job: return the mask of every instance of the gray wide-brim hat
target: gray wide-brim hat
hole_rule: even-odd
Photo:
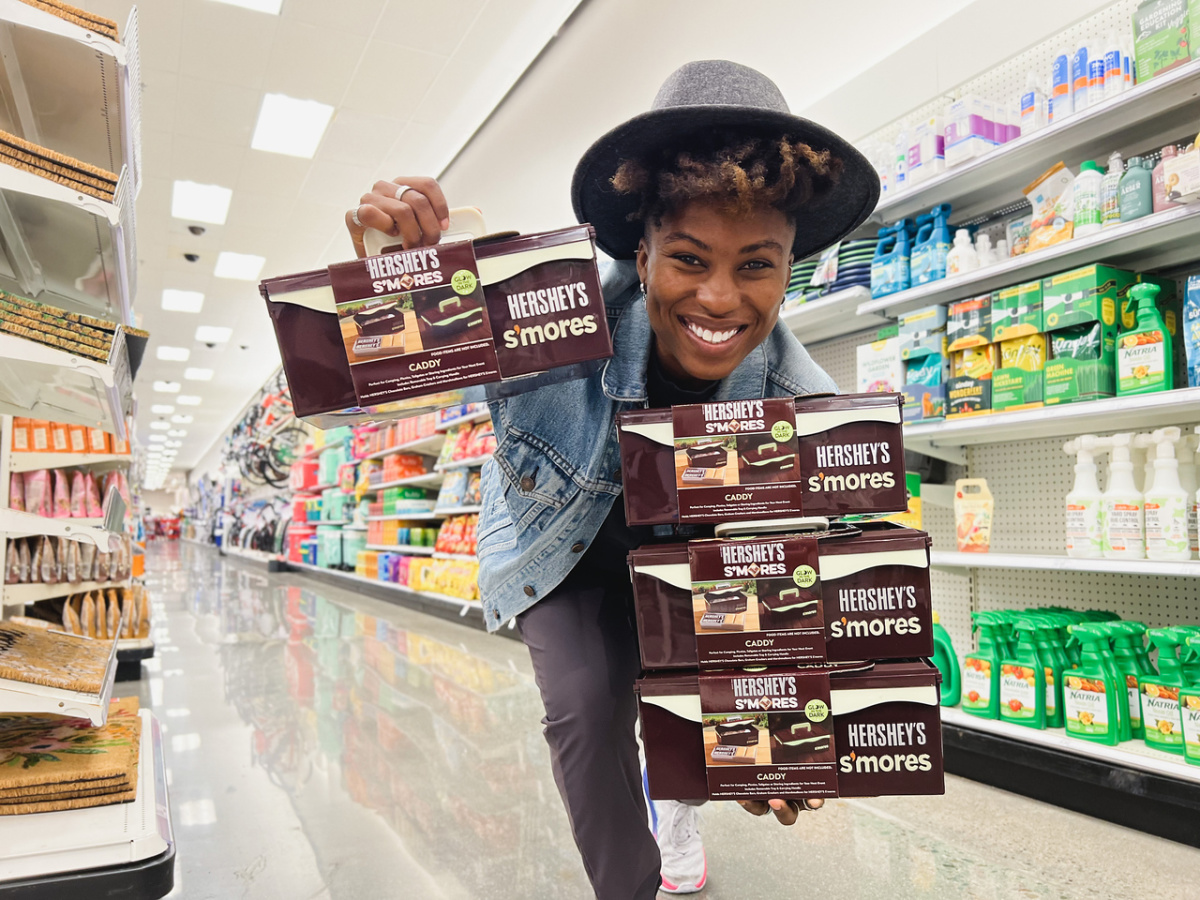
[[[792,113],[775,83],[754,69],[725,60],[689,62],[671,74],[657,93],[650,111],[633,117],[605,134],[586,151],[575,170],[572,183],[572,204],[578,220],[594,226],[598,245],[613,258],[634,258],[645,224],[630,218],[641,207],[639,195],[618,193],[610,181],[623,160],[643,160],[666,147],[687,148],[688,138],[700,139],[718,129],[730,129],[752,135],[788,138],[806,143],[816,151],[827,150],[843,163],[839,181],[796,212],[797,232],[792,252],[798,261],[820,251],[853,232],[871,215],[878,201],[881,186],[878,174],[862,153],[832,131]]]

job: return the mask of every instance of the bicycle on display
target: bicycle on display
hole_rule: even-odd
[[[298,458],[298,451],[311,434],[295,417],[289,391],[283,374],[279,373],[274,379],[261,389],[258,396],[232,430],[226,441],[224,463],[235,465],[244,480],[253,485],[282,488],[287,486],[292,463]]]

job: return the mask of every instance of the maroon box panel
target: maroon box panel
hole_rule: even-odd
[[[843,797],[865,797],[895,794],[944,794],[944,776],[940,708],[911,703],[884,703],[849,715],[834,717],[834,739],[839,761],[838,778],[839,795]]]

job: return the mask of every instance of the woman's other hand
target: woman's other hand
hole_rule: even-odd
[[[361,197],[359,205],[346,213],[345,221],[359,259],[366,256],[363,235],[367,228],[373,228],[393,237],[399,237],[406,248],[436,245],[440,239],[443,230],[449,227],[449,209],[441,188],[435,179],[423,176],[403,176],[390,181],[378,181],[370,191]]]
[[[803,809],[814,810],[820,809],[825,801],[821,799],[806,799],[802,803],[792,800],[772,799],[765,802],[761,801],[738,801],[741,806],[753,815],[763,816],[772,811],[780,823],[787,826],[794,825]]]

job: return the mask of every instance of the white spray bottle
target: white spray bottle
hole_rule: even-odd
[[[1082,435],[1076,439],[1063,445],[1065,453],[1077,455],[1075,484],[1065,499],[1066,523],[1066,548],[1068,556],[1076,558],[1099,558],[1103,556],[1103,533],[1101,513],[1101,493],[1097,479],[1097,467],[1094,460],[1094,453],[1104,451],[1110,442],[1092,435]]]
[[[1130,455],[1133,434],[1122,433],[1111,436],[1112,458],[1110,463],[1108,485],[1102,496],[1102,511],[1104,531],[1103,552],[1105,558],[1144,559],[1145,554],[1143,494],[1136,487],[1133,476],[1134,468]]]
[[[1144,512],[1147,557],[1153,560],[1175,561],[1192,559],[1187,528],[1187,512],[1190,501],[1195,498],[1181,486],[1178,471],[1178,462],[1175,457],[1175,444],[1180,440],[1180,428],[1172,426],[1155,430],[1151,436],[1155,446],[1153,483],[1145,492]]]

